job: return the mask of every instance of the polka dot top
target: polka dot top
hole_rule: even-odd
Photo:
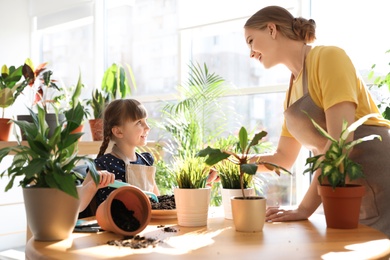
[[[102,170],[106,170],[110,172],[115,174],[115,179],[120,181],[126,182],[125,173],[125,162],[122,160],[109,153],[107,153],[98,158],[94,160],[96,165],[97,169]],[[146,153],[142,153],[142,157],[136,152],[137,160],[129,163],[133,164],[148,165],[153,165],[154,161],[153,157],[150,153],[144,152]],[[98,190],[96,194],[97,202],[99,206],[108,196],[116,188],[107,187]]]

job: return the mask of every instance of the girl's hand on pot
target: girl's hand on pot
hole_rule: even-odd
[[[107,186],[115,181],[115,174],[109,172],[105,170],[101,170],[103,171],[98,171],[100,178],[99,184],[98,186],[99,190],[101,188],[107,187]]]

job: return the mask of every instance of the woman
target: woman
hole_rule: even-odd
[[[322,46],[312,47],[306,44],[315,41],[315,23],[313,19],[294,18],[288,10],[274,5],[262,9],[249,18],[244,27],[246,41],[250,49],[250,57],[259,60],[267,69],[279,64],[284,64],[291,72],[291,78],[284,105],[285,110],[282,131],[276,152],[268,156],[261,156],[262,160],[272,162],[287,168],[291,168],[295,161],[302,145],[315,155],[324,153],[330,145],[329,141],[321,136],[313,126],[308,117],[303,111],[307,111],[314,120],[326,129],[331,136],[339,138],[343,120],[347,120],[349,124],[367,114],[378,113],[378,117],[369,119],[365,124],[358,129],[366,134],[381,134],[382,142],[377,140],[368,142],[366,146],[358,145],[350,156],[362,165],[366,178],[358,181],[366,187],[366,194],[363,199],[360,222],[380,230],[390,236],[390,205],[387,201],[390,196],[390,162],[388,154],[390,150],[390,122],[382,117],[370,94],[357,74],[352,62],[342,49],[332,46]],[[318,173],[317,171],[309,188],[300,205],[295,210],[282,210],[278,208],[268,208],[266,215],[267,221],[286,221],[307,219],[318,207],[321,203],[321,198],[317,195]],[[260,165],[258,171],[269,171]],[[360,135],[356,130],[355,135]],[[350,136],[350,141],[355,137]]]

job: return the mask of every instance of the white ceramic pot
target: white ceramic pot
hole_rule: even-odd
[[[233,219],[236,231],[247,232],[258,232],[262,231],[265,222],[266,208],[266,200],[264,197],[256,196],[251,196],[244,199],[240,196],[241,197],[234,197],[231,199],[232,207],[232,211]]]
[[[193,227],[198,226],[206,226],[207,224],[208,212],[211,193],[211,188],[187,189],[175,188],[174,191],[175,200],[176,208],[177,213],[178,225],[183,226]]]
[[[231,219],[233,218],[232,214],[231,203],[231,198],[234,197],[241,197],[242,195],[242,190],[240,189],[228,189],[222,188],[221,190],[223,209],[224,207],[224,213],[225,219]],[[249,189],[244,189],[244,192],[245,196],[251,196],[255,195],[255,191],[254,188],[247,188]]]

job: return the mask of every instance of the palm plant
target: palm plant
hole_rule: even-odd
[[[227,122],[227,118],[226,113],[230,112],[220,99],[230,88],[223,78],[213,73],[210,73],[206,65],[201,66],[198,64],[193,64],[189,65],[190,72],[188,82],[183,85],[178,87],[178,91],[183,98],[176,103],[168,103],[163,107],[162,112],[165,120],[156,125],[169,133],[173,142],[168,148],[169,152],[175,155],[182,155],[188,153],[192,153],[202,148],[204,144],[220,136],[226,128]]]

